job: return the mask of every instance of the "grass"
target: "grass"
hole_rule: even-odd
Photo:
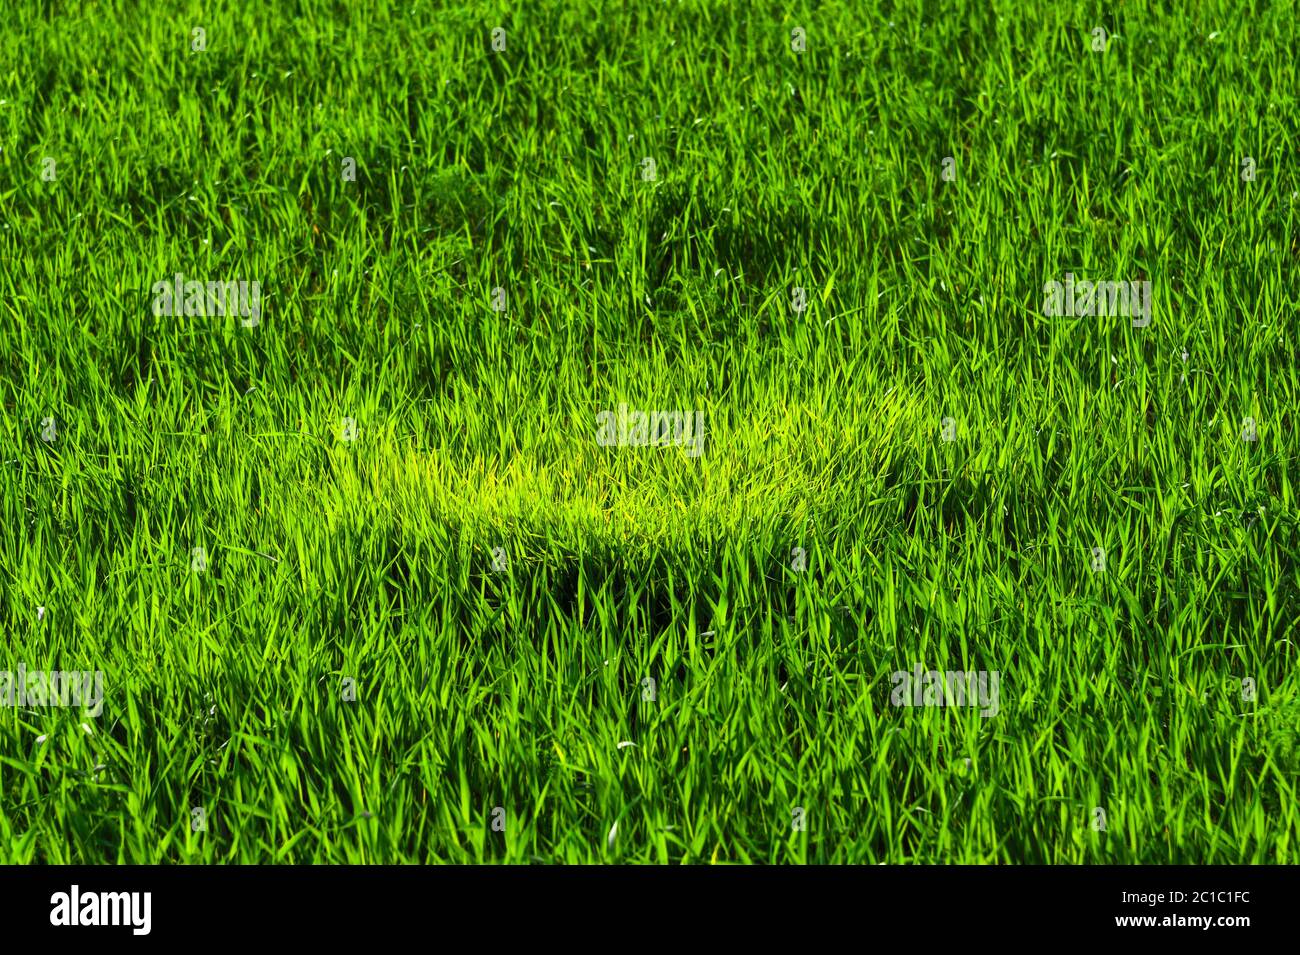
[[[77,5],[19,0],[0,14],[0,611],[7,668],[104,671],[103,713],[27,705],[0,709],[0,860],[7,862],[632,862],[1295,863],[1299,808],[1296,276],[1300,274],[1296,9],[1293,3],[633,3],[364,3]],[[596,442],[596,414],[619,405],[704,412],[706,449],[607,447]],[[1152,282],[1153,321],[1043,315],[1043,285],[1065,276]],[[262,320],[154,315],[152,285],[174,276],[261,282]],[[998,710],[891,706],[892,674],[915,667],[999,673]]]

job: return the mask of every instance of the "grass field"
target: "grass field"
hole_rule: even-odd
[[[17,0],[0,11],[0,670],[0,855],[2,862],[1296,863],[1300,828],[1297,282],[1300,278],[1300,13],[1294,3],[588,3],[60,3]],[[1150,282],[1150,320],[1045,307],[1050,282]],[[704,422],[703,443],[610,444],[597,424],[622,405]],[[17,694],[18,668],[103,673],[100,712]],[[183,282],[258,282],[258,308],[189,315]],[[896,683],[920,667],[993,693],[945,707]]]

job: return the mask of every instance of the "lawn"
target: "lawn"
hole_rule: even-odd
[[[1289,3],[879,2],[465,2],[72,3],[11,0],[0,22],[0,862],[99,863],[1294,863],[1300,860],[1300,551],[1297,314],[1300,267],[1300,11]],[[29,682],[47,671],[101,674],[102,693],[73,698]],[[1078,283],[1125,283],[1094,297]]]

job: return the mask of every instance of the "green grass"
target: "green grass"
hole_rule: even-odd
[[[1300,272],[1296,7],[1293,3],[559,3],[430,3],[72,4],[18,0],[0,12],[0,668],[103,670],[103,714],[36,706],[0,708],[0,862],[1297,862],[1299,755],[1296,284]],[[706,451],[599,446],[596,413],[618,406],[704,411]],[[1043,315],[1043,284],[1065,277],[1152,281],[1153,321]],[[892,672],[923,668],[999,672],[999,711],[891,706]],[[173,276],[261,282],[263,318],[154,316],[152,285]],[[1112,35],[1104,54],[1089,50],[1096,25]]]

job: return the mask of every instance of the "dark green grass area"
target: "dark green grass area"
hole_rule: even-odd
[[[0,708],[0,862],[814,862],[1295,863],[1300,823],[1300,522],[1297,511],[1300,62],[1295,3],[467,3],[16,3],[0,14],[0,670],[102,670],[103,713],[28,704]],[[601,446],[596,415],[619,405],[703,413],[705,449]],[[1044,315],[1044,286],[1069,274],[1094,281],[1151,281],[1152,320]],[[261,317],[155,315],[153,285],[176,276],[261,283]],[[894,706],[894,673],[921,669],[998,673],[997,708]]]

